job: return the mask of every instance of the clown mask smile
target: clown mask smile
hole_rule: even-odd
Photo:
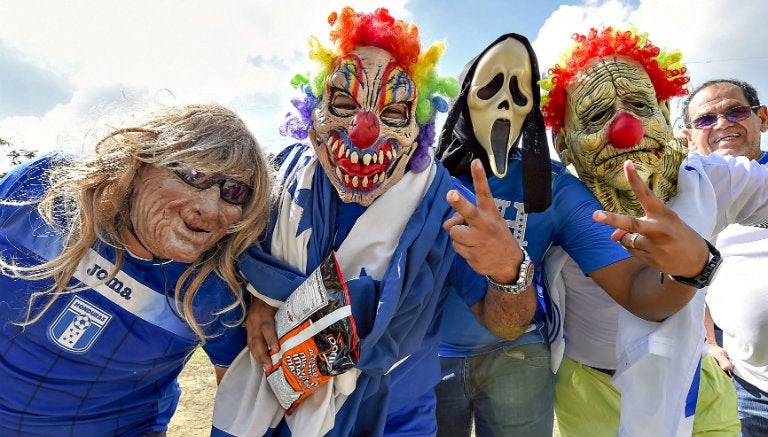
[[[416,140],[419,130],[415,117],[416,88],[413,81],[406,71],[397,64],[389,53],[379,48],[369,46],[359,48],[337,61],[326,82],[325,93],[312,114],[314,128],[310,135],[320,163],[343,202],[356,202],[366,207],[402,177],[412,154],[416,148]]]

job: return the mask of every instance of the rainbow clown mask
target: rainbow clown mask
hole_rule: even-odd
[[[319,161],[344,202],[354,202],[367,206],[394,184],[402,178],[411,157],[417,146],[416,141],[419,131],[415,115],[417,93],[414,81],[387,51],[373,46],[363,46],[338,59],[326,79],[325,92],[312,113],[312,127],[310,137]]]

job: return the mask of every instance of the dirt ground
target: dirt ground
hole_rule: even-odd
[[[212,407],[215,394],[216,385],[213,367],[208,358],[202,350],[198,349],[179,377],[179,382],[182,389],[182,394],[178,408],[169,425],[168,437],[210,437],[212,411]]]

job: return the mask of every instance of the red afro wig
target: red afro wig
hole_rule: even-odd
[[[345,56],[360,46],[374,46],[385,50],[393,56],[398,64],[411,74],[413,66],[419,61],[420,47],[418,26],[392,17],[387,9],[381,7],[372,13],[365,13],[355,12],[351,7],[344,7],[340,13],[332,12],[327,20],[332,27],[330,38],[335,44],[340,54]]]

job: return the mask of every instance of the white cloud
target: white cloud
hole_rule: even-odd
[[[45,71],[69,85],[70,98],[49,99],[47,113],[40,117],[11,117],[0,120],[0,136],[19,146],[44,151],[54,148],[82,149],[83,135],[116,107],[121,110],[141,108],[160,102],[214,101],[230,106],[241,114],[262,143],[274,151],[291,142],[276,133],[294,91],[288,83],[291,76],[312,68],[306,57],[308,36],[312,34],[326,42],[328,33],[327,14],[349,3],[343,0],[266,2],[247,0],[221,2],[192,0],[181,3],[164,0],[138,0],[130,2],[111,0],[87,0],[68,2],[31,0],[0,2],[0,43],[22,61]],[[768,102],[768,79],[763,73],[768,67],[763,41],[768,41],[768,27],[764,26],[761,0],[743,0],[730,8],[715,0],[643,0],[639,2],[590,0],[579,6],[560,6],[541,27],[534,42],[542,71],[551,66],[571,43],[570,34],[585,31],[591,26],[632,24],[648,33],[655,44],[680,49],[688,61],[693,85],[718,76],[731,76],[752,82]],[[470,32],[458,12],[452,21],[440,22],[440,30],[428,29],[408,11],[408,0],[386,1],[386,7],[397,17],[415,20],[425,33],[444,35],[449,47]],[[354,9],[369,11],[383,4],[379,1],[361,0],[353,2]],[[0,105],[12,112],[14,101],[0,101]],[[0,71],[0,88],[11,86]],[[505,17],[488,15],[497,27]],[[533,39],[536,32],[522,31]]]
[[[591,27],[600,27],[609,25],[616,26],[626,22],[628,16],[631,12],[631,8],[619,0],[612,0],[599,4],[591,0],[584,6],[563,5],[546,20],[532,44],[537,54],[540,68],[543,72],[556,63],[563,52],[574,43],[571,37],[574,33],[584,34]]]
[[[336,0],[323,2],[322,8],[314,1],[259,2],[245,0],[222,2],[195,0],[183,2],[144,0],[128,2],[109,0],[93,0],[74,2],[45,2],[41,1],[5,2],[0,6],[0,41],[29,64],[65,77],[75,90],[69,102],[53,105],[43,117],[11,117],[0,120],[0,137],[8,139],[16,146],[40,150],[81,148],[80,142],[70,143],[89,124],[98,124],[98,117],[109,111],[106,105],[132,109],[157,103],[158,95],[165,95],[161,100],[178,102],[215,101],[232,107],[242,115],[257,135],[270,141],[294,91],[289,84],[290,76],[312,68],[306,57],[308,36],[313,33],[326,42],[329,28],[327,18],[329,11],[339,10],[346,2]],[[386,5],[397,16],[409,16],[404,8],[405,0]],[[354,3],[355,10],[371,10],[378,4],[366,0]]]

